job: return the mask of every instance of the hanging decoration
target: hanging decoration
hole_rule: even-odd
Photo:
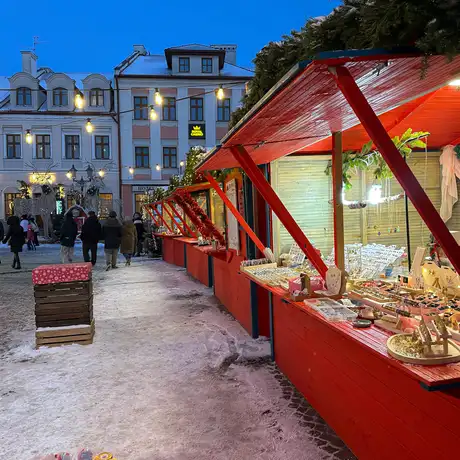
[[[457,182],[456,177],[460,178],[460,161],[458,155],[457,148],[460,146],[447,145],[442,149],[442,153],[439,161],[442,166],[441,199],[441,204],[440,215],[444,222],[447,222],[452,216],[452,210],[454,205],[458,200]]]

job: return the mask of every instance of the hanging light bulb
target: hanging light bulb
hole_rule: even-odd
[[[182,162],[181,160],[180,165],[182,168],[185,164],[185,162],[183,161]]]
[[[161,170],[161,166],[158,164],[156,164],[156,170],[159,171]]]
[[[72,178],[72,174],[69,170],[66,174],[66,176],[70,181]]]
[[[86,130],[88,133],[92,133],[93,131],[93,126],[91,122],[91,120],[92,119],[88,118],[85,126]]]
[[[154,100],[155,98],[155,104],[158,105],[162,105],[163,101],[163,99],[158,88],[156,88],[155,91]]]
[[[33,137],[30,130],[27,130],[25,136],[25,140],[27,144],[32,144],[33,140]]]
[[[98,172],[98,175],[102,178],[104,177],[105,173],[106,172],[102,169],[101,168]]]
[[[150,107],[150,112],[149,117],[150,115],[150,120],[155,121],[153,120],[157,120],[158,116],[158,115],[153,106]]]
[[[370,204],[376,205],[380,203],[381,201],[382,191],[382,187],[383,186],[374,184],[369,191],[368,200]]]
[[[218,99],[221,100],[223,100],[225,96],[224,90],[222,85],[220,85],[220,87],[218,89],[216,94]]]
[[[129,167],[129,169],[128,170],[131,175],[135,174],[134,173],[134,168],[133,167]]]
[[[459,88],[460,86],[460,79],[456,78],[458,79],[451,80],[448,84],[449,86],[453,86]]]
[[[36,182],[37,180],[37,176],[34,172],[31,176],[31,180],[32,182]]]
[[[76,108],[81,109],[84,107],[84,100],[81,94],[76,94],[75,97],[74,101],[75,105]]]

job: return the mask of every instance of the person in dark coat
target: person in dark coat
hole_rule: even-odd
[[[82,227],[82,231],[80,237],[83,243],[83,256],[85,262],[91,262],[93,266],[96,264],[97,258],[97,246],[99,241],[101,237],[102,228],[100,223],[94,211],[89,211],[88,217]],[[90,251],[91,253],[91,258],[90,255]]]
[[[135,226],[132,221],[128,216],[123,223],[121,244],[120,251],[125,258],[126,262],[126,266],[131,266],[131,259],[136,250],[137,244],[137,232]]]
[[[102,227],[102,234],[101,239],[104,240],[104,248],[106,260],[106,269],[107,271],[113,268],[117,268],[117,262],[118,252],[120,247],[122,235],[122,228],[120,223],[117,218],[117,214],[115,211],[111,211],[108,218]]]
[[[137,246],[136,251],[134,255],[135,257],[139,257],[141,255],[141,251],[143,246],[143,244],[145,237],[145,230],[141,215],[140,214],[136,212],[133,216],[133,222],[136,228],[137,234]]]
[[[68,212],[65,216],[63,225],[62,226],[60,234],[61,252],[61,261],[63,264],[68,263],[72,263],[74,252],[74,246],[78,231],[77,225],[71,213]]]
[[[20,259],[19,256],[19,252],[22,252],[23,245],[25,244],[25,235],[22,227],[21,227],[19,218],[16,216],[12,216],[7,219],[7,224],[9,227],[6,237],[2,240],[4,244],[8,242],[13,253],[14,254],[12,267],[15,269],[21,269]]]
[[[3,223],[0,220],[0,242],[2,242],[4,238],[4,236],[5,236]],[[1,265],[1,261],[0,259],[0,263]]]

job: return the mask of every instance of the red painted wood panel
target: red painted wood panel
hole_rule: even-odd
[[[187,260],[187,271],[191,276],[199,281],[204,285],[209,287],[209,259],[208,255],[201,251],[193,245],[187,244],[186,248]]]
[[[174,264],[174,243],[172,238],[168,238],[166,237],[167,238],[162,238],[163,243],[162,244],[162,248],[163,260],[168,263],[173,264]]]
[[[173,241],[174,251],[174,261],[175,265],[182,267],[185,267],[185,243],[177,238],[176,238],[171,241]]]
[[[270,337],[269,314],[269,294],[267,290],[259,286],[257,288],[258,311],[259,319],[259,335],[267,337]]]
[[[389,365],[387,360],[340,333],[337,329],[275,296],[274,301],[275,357],[279,367],[361,460],[398,459],[452,459],[453,446],[458,445],[459,435],[455,433],[454,428],[460,415],[460,409],[446,400],[446,395],[441,392],[430,392],[423,390],[415,380],[401,370]]]

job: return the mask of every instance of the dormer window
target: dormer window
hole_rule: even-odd
[[[68,106],[68,90],[64,88],[57,88],[53,90],[53,105],[56,106]]]
[[[212,73],[213,71],[213,62],[212,58],[202,58],[202,73]]]
[[[31,88],[22,87],[17,89],[17,105],[20,106],[32,106]]]
[[[90,89],[90,106],[96,107],[100,106],[104,106],[104,92],[101,88]]]
[[[190,58],[188,57],[179,57],[179,72],[182,73],[186,73],[190,72]]]

